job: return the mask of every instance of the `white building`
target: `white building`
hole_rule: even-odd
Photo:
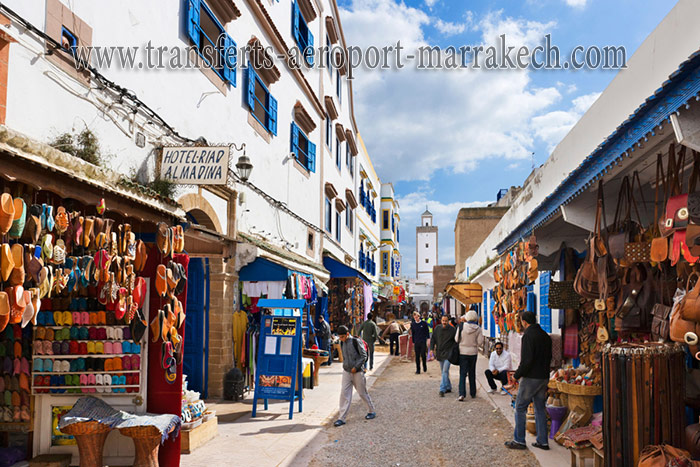
[[[358,156],[358,176],[356,182],[356,192],[359,203],[356,214],[357,244],[355,250],[357,251],[359,268],[372,282],[374,292],[378,295],[380,273],[379,260],[381,240],[378,216],[379,195],[381,184],[380,180],[375,171],[361,136],[358,133],[358,139],[360,152]]]
[[[401,257],[399,249],[399,224],[400,220],[399,211],[399,204],[395,197],[393,185],[390,183],[382,183],[380,192],[381,200],[381,212],[379,220],[381,236],[380,259],[380,278],[384,287],[388,286],[392,287],[398,283],[401,276]]]

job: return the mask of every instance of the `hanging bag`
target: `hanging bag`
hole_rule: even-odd
[[[655,262],[660,263],[668,259],[668,237],[661,235],[660,227],[662,220],[659,214],[659,199],[660,185],[663,184],[664,188],[664,193],[662,202],[665,206],[665,202],[667,195],[667,189],[666,177],[664,173],[662,155],[660,152],[657,156],[656,173],[655,198],[654,205],[654,225],[652,225],[653,238],[651,242],[650,259]]]
[[[698,273],[694,273],[689,276],[686,289],[686,294],[679,306],[680,315],[684,320],[691,321],[698,323],[700,322],[700,282]],[[690,289],[690,282],[693,277],[697,278],[694,288]]]
[[[452,347],[452,350],[448,359],[451,364],[455,365],[459,365],[460,361],[459,343],[461,342],[462,331],[463,327],[463,323],[460,323],[459,333],[458,338],[457,344]]]
[[[624,255],[623,262],[628,265],[639,263],[649,263],[651,260],[651,238],[653,238],[653,233],[642,228],[642,223],[635,197],[635,192],[638,192],[642,202],[642,206],[646,207],[646,203],[644,199],[638,172],[634,171],[630,187],[630,197],[632,206],[637,217],[636,221],[630,220],[630,241],[624,245]],[[645,208],[645,216],[647,214]]]

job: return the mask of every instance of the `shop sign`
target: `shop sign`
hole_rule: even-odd
[[[226,185],[230,154],[230,149],[227,145],[219,147],[163,147],[160,173],[161,179],[170,181],[177,184],[198,185]]]

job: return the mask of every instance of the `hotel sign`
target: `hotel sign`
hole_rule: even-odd
[[[161,179],[168,180],[177,184],[204,185],[225,185],[227,181],[227,176],[229,164],[230,149],[227,145],[220,147],[167,147],[163,148],[161,164]]]

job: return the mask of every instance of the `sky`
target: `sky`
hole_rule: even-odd
[[[544,163],[553,149],[618,73],[611,70],[431,70],[418,70],[409,65],[401,70],[355,70],[353,83],[355,113],[359,130],[382,182],[392,182],[400,203],[403,274],[409,277],[415,276],[415,229],[426,206],[435,216],[434,222],[439,228],[439,264],[454,264],[454,223],[460,207],[483,206],[495,200],[499,189],[521,185],[533,168]],[[675,2],[644,0],[508,0],[497,1],[450,0],[338,0],[342,25],[347,43],[360,47],[395,45],[399,39],[407,51],[425,45],[440,47],[491,44],[504,33],[509,45],[535,47],[548,33],[565,58],[575,46],[624,46],[629,57],[672,8]]]

